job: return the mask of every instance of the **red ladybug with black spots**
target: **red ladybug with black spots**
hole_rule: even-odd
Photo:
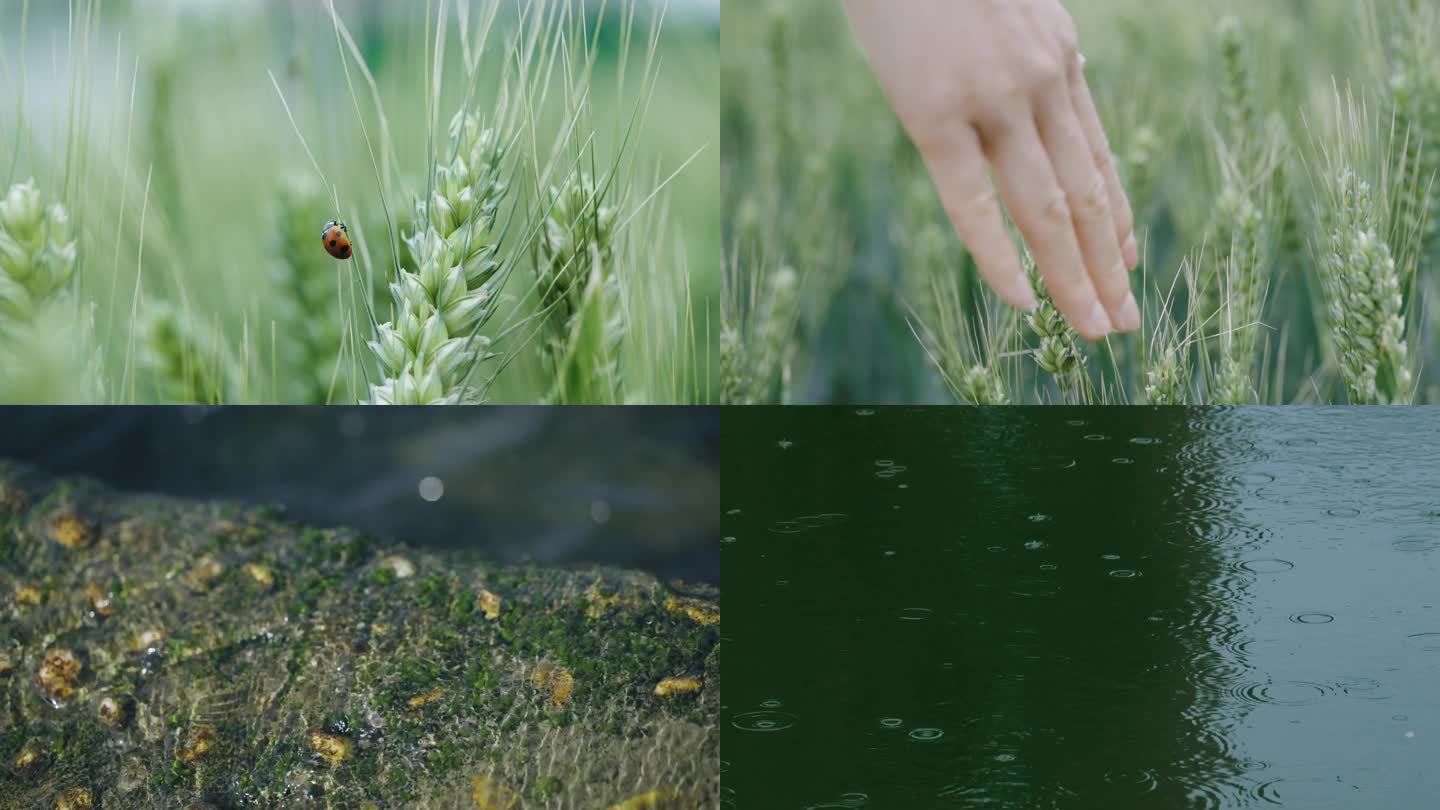
[[[322,242],[327,252],[337,259],[345,260],[351,257],[352,247],[347,228],[343,222],[332,220],[325,225],[322,231]]]

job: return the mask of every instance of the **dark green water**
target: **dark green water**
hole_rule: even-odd
[[[727,409],[723,418],[722,554],[727,665],[722,712],[723,806],[730,808],[1170,808],[1191,807],[1424,808],[1440,806],[1440,409],[963,409]]]

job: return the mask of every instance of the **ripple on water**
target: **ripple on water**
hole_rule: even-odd
[[[1153,445],[1160,444],[1161,440],[1159,438],[1140,436],[1129,439],[1129,443],[1137,445]]]
[[[1270,558],[1260,558],[1241,561],[1235,564],[1235,568],[1241,571],[1258,574],[1265,573],[1280,573],[1294,569],[1294,563],[1282,559]]]
[[[740,731],[761,732],[772,732],[784,730],[792,727],[798,720],[797,716],[790,713],[772,710],[760,710],[735,715],[732,719],[732,726]]]
[[[1126,579],[1135,578],[1141,576],[1141,572],[1130,569],[1117,569],[1109,572],[1108,575],[1113,578],[1122,579]]]
[[[1427,537],[1415,535],[1398,539],[1392,542],[1392,548],[1397,551],[1409,553],[1423,553],[1440,549],[1440,538]]]
[[[1271,483],[1275,481],[1275,476],[1269,473],[1256,471],[1232,476],[1229,480],[1233,483],[1249,486],[1261,486]]]
[[[907,621],[919,621],[929,619],[933,612],[932,609],[920,607],[908,607],[901,610],[899,614],[899,619]]]
[[[1310,705],[1319,701],[1331,693],[1333,688],[1322,684],[1300,681],[1271,681],[1260,683],[1248,683],[1235,686],[1228,690],[1230,695],[1237,700],[1254,705],[1266,704],[1270,705],[1294,707]]]
[[[1306,612],[1293,614],[1287,618],[1290,622],[1301,624],[1327,624],[1333,622],[1335,617],[1331,614],[1320,612]]]
[[[938,740],[944,736],[943,730],[936,728],[916,728],[909,732],[909,737],[913,740],[921,742],[929,742]]]
[[[1113,785],[1134,788],[1136,793],[1141,794],[1153,792],[1158,786],[1158,778],[1153,770],[1141,768],[1125,768],[1108,771],[1103,776],[1104,781]]]
[[[1440,632],[1424,632],[1422,633],[1412,634],[1406,637],[1406,645],[1418,649],[1428,652],[1440,652]]]
[[[1113,464],[1122,465],[1127,465],[1135,463],[1133,460],[1128,458],[1122,457],[1116,457],[1111,460]]]
[[[881,726],[887,728],[898,728],[903,724],[903,720],[899,718],[883,718],[879,721]]]
[[[1088,441],[1103,441],[1109,439],[1105,434],[1086,434],[1083,438]]]
[[[1332,517],[1343,518],[1357,517],[1360,514],[1360,510],[1350,507],[1333,507],[1326,510],[1326,514]]]

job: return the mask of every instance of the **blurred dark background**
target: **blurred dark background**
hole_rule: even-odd
[[[23,461],[56,475],[88,474],[122,490],[283,505],[292,519],[324,525],[345,525],[418,545],[474,549],[494,559],[562,564],[596,562],[646,569],[661,577],[719,583],[719,412],[717,408],[677,407],[562,408],[558,407],[386,408],[382,407],[0,407],[0,456]]]

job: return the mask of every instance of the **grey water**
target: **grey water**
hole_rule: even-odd
[[[1440,410],[1422,408],[1066,409],[727,409],[722,428],[722,566],[728,602],[722,637],[728,653],[722,719],[723,806],[730,808],[1416,808],[1440,806]]]

